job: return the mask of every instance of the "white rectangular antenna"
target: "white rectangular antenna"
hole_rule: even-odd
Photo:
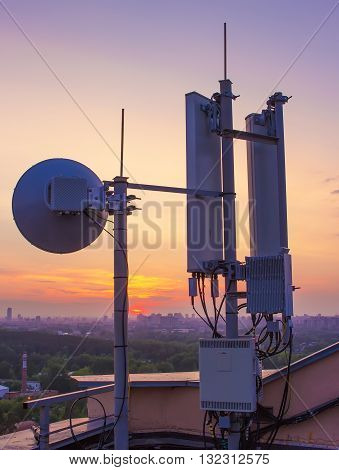
[[[213,191],[217,193],[222,193],[221,162],[221,156],[220,137],[212,130],[215,124],[216,116],[213,112],[211,100],[195,92],[186,95],[186,149],[187,187],[191,189]],[[203,264],[206,261],[223,259],[223,234],[222,211],[222,198],[210,196],[188,195],[187,200],[187,240],[188,272],[205,272]]]
[[[277,152],[277,145],[264,143],[256,141],[247,141],[248,182],[249,212],[250,238],[250,250],[251,256],[274,256],[280,254],[282,246],[280,235],[280,227],[281,223],[279,209],[278,171]],[[261,114],[251,114],[246,117],[246,131],[253,133],[267,136],[272,134],[272,120],[271,119],[273,112],[264,110]]]

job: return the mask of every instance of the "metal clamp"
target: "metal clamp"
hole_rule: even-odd
[[[115,213],[123,213],[125,210],[129,216],[135,210],[142,210],[134,205],[128,203],[132,202],[131,201],[139,199],[139,198],[133,195],[128,195],[130,196],[125,197],[125,195],[110,193],[112,192],[107,192],[106,199],[106,205],[108,213],[111,215]]]
[[[221,274],[225,276],[231,280],[245,280],[246,276],[245,265],[239,261],[231,262],[227,262],[223,260],[211,260],[203,263],[203,268],[211,274],[211,275],[216,274]]]
[[[123,213],[127,208],[127,201],[125,195],[117,194],[112,194],[112,193],[107,195],[106,201],[107,205],[107,209],[110,215],[114,213]]]

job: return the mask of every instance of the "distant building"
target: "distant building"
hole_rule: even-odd
[[[12,319],[12,315],[13,311],[12,307],[8,307],[7,310],[6,319],[7,321],[11,321]]]
[[[40,382],[34,381],[27,381],[27,392],[37,392],[41,391],[41,386]]]
[[[9,391],[9,388],[5,386],[1,385],[0,386],[0,399],[3,399],[5,395],[7,395]]]

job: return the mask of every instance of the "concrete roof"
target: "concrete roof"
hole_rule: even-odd
[[[129,374],[129,383],[131,387],[157,387],[180,386],[193,386],[199,383],[199,372],[179,372],[177,373],[159,373],[137,374]],[[78,382],[80,387],[87,387],[99,385],[106,385],[114,383],[114,375],[91,375],[87,376],[72,376],[72,379]]]
[[[163,373],[133,374],[129,374],[129,383],[132,388],[140,387],[180,387],[184,386],[193,387],[199,387],[199,371],[193,372],[185,372]],[[89,376],[72,376],[72,379],[78,382],[79,387],[84,388],[110,384],[114,383],[114,375],[91,375]],[[274,372],[274,370],[263,370],[263,376],[265,377]]]
[[[302,368],[312,364],[317,361],[325,358],[339,351],[339,341],[335,343],[314,353],[299,360],[291,364],[290,371],[292,373]],[[274,373],[269,375],[269,376],[263,379],[265,383],[273,381],[282,376],[286,375],[287,371],[287,366],[281,369],[277,369]]]
[[[129,383],[131,387],[178,387],[182,386],[195,387],[199,387],[199,371],[192,372],[157,373],[137,374],[129,374]],[[291,368],[292,373],[297,370],[313,363],[339,351],[339,341],[304,358],[292,363]],[[91,375],[87,376],[71,376],[78,384],[80,388],[85,388],[111,384],[114,383],[114,375]],[[287,367],[284,368],[275,370],[263,370],[263,382],[267,383],[277,379],[287,373]]]
[[[38,444],[31,429],[25,429],[27,430],[16,431],[13,433],[0,436],[0,450],[33,450],[38,449]],[[59,449],[74,443],[69,426],[69,419],[56,422],[50,424],[50,430],[49,443],[50,449]],[[98,432],[102,432],[103,420],[92,421],[92,423],[89,418],[73,418],[72,422],[74,427],[74,431],[79,441],[98,434]],[[111,424],[112,418],[107,418],[107,426]]]

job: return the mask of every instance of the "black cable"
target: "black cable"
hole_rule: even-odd
[[[213,305],[214,313],[214,323],[213,338],[215,334],[217,327],[217,312],[216,299],[214,291],[214,271],[211,277],[210,285],[211,289],[211,296]]]
[[[216,428],[218,424],[218,417],[216,417],[216,412],[214,415],[215,422],[212,428],[212,432],[213,436],[215,449],[218,449],[218,444],[216,432]]]
[[[321,404],[311,409],[305,411],[299,414],[281,420],[280,426],[282,426],[301,423],[308,420],[313,418],[322,412],[335,407],[339,406],[339,396],[327,402]],[[277,418],[270,413],[267,409],[261,407],[261,412],[264,413],[267,417],[273,421],[273,423],[264,427],[260,429],[259,433],[259,437],[275,429],[276,423]],[[254,430],[253,433],[257,433]]]
[[[69,426],[73,440],[78,446],[79,442],[79,441],[74,432],[72,419],[73,408],[74,410],[75,405],[84,399],[91,399],[96,401],[101,407],[103,411],[104,417],[103,430],[100,436],[98,444],[98,449],[102,449],[102,447],[104,443],[104,434],[106,430],[107,420],[107,416],[106,411],[104,406],[100,400],[94,397],[90,396],[86,397],[81,397],[77,399],[72,403],[69,414]]]
[[[200,289],[201,295],[201,301],[203,305],[203,308],[206,313],[206,316],[207,314],[209,319],[208,310],[206,305],[205,288],[205,278],[204,274],[201,274],[201,278],[200,276],[198,276],[198,280],[201,279],[201,291]],[[212,324],[210,320],[209,318],[210,323]],[[198,282],[199,284],[199,281]]]
[[[270,332],[269,334],[268,332],[269,342],[269,343],[267,347],[266,348],[266,355],[269,356],[270,354],[270,350],[272,346],[274,336],[272,332]],[[277,348],[277,343],[276,346]]]
[[[230,286],[230,282],[232,281],[228,281],[228,284],[225,290],[225,293],[221,302],[220,303],[219,307],[217,308],[217,312],[216,317],[214,331],[214,337],[221,337],[223,336],[219,334],[217,330],[219,319],[222,318],[222,319],[226,324],[226,320],[221,314],[221,310],[224,303],[227,298],[227,294]],[[216,310],[215,301],[214,303],[214,307]]]
[[[256,377],[256,391],[257,395],[259,394],[262,389],[262,384],[263,386],[262,379],[258,374]]]
[[[219,305],[217,312],[217,319],[216,323],[218,324],[218,322],[220,318],[226,323],[226,319],[221,315],[221,310],[224,303],[226,299],[227,295],[226,292],[223,296],[222,300]]]
[[[218,333],[217,329],[220,312],[220,307],[218,310],[216,303],[216,299],[214,291],[214,276],[215,270],[211,276],[211,294],[214,312],[214,326],[212,336],[212,338],[222,336]],[[223,304],[223,299],[222,302]]]
[[[260,439],[260,424],[259,413],[258,408],[255,415],[256,423],[255,440],[255,448],[256,450]]]
[[[290,387],[290,372],[292,353],[293,336],[291,332],[289,348],[289,356],[286,375],[285,384],[282,398],[277,418],[276,426],[275,427],[270,434],[265,444],[270,448],[272,445],[278,432],[282,422],[284,416],[286,411],[286,405],[289,391]]]
[[[206,436],[206,431],[207,417],[208,411],[205,411],[203,423],[203,435],[204,449],[207,449]]]
[[[278,343],[276,347],[272,351],[268,352],[260,349],[258,346],[266,341],[268,335],[267,331],[263,338],[260,338],[264,330],[265,332],[266,327],[265,326],[259,335],[257,346],[257,354],[260,359],[270,358],[274,356],[278,355],[285,351],[289,347],[291,338],[292,330],[293,329],[289,328],[289,336],[288,340],[284,346],[283,346],[279,349],[280,345],[281,347],[282,339],[280,332],[279,334]]]
[[[243,304],[238,305],[237,310],[238,308],[238,312],[239,311],[243,308],[247,307],[247,303],[243,303]]]
[[[92,217],[91,217],[87,211],[84,211],[84,214],[107,233],[109,235],[114,239],[123,253],[128,267],[128,261],[126,251],[124,247],[121,244],[116,238],[115,235],[110,232],[106,229],[97,221]],[[101,219],[107,221],[107,219],[101,217]],[[96,214],[97,216],[99,215],[97,214]],[[112,223],[114,223],[113,220]]]
[[[198,273],[197,279],[198,281],[198,290],[202,306],[206,319],[211,330],[213,331],[213,325],[208,314],[208,313],[205,301],[204,299],[202,287],[200,281],[200,274],[202,273]]]
[[[203,322],[210,328],[210,326],[206,320],[201,316],[195,307],[194,301],[194,297],[192,297],[192,307],[194,311]]]
[[[263,316],[262,314],[256,315],[252,314],[251,316],[252,322],[252,327],[245,333],[245,337],[246,335],[250,335],[252,333],[255,335],[256,328],[258,327],[263,318]],[[241,309],[239,308],[244,308],[248,305],[246,304],[241,304],[238,308],[239,311]]]
[[[87,209],[87,214],[86,211],[84,211],[86,215],[88,215],[88,211],[91,210],[94,215],[98,218],[106,222],[109,222],[113,224],[114,226],[114,221],[110,219],[106,218],[103,217],[98,214],[98,211],[91,209]],[[93,218],[92,220],[94,220]]]

